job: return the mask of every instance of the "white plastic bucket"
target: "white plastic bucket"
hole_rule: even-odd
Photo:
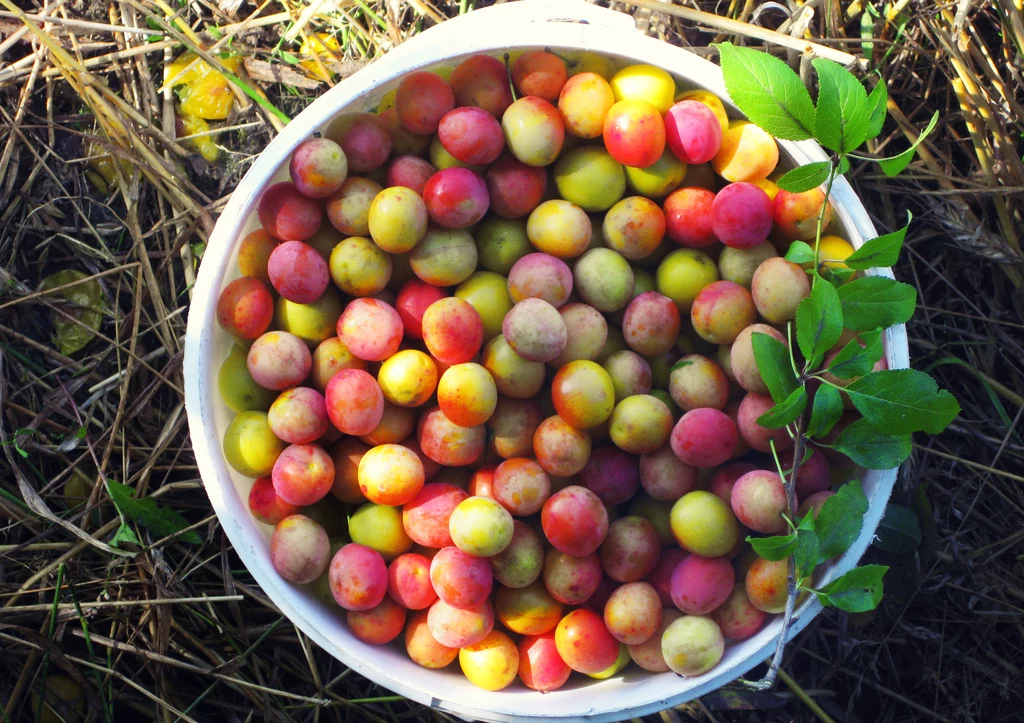
[[[255,210],[259,194],[268,184],[287,178],[287,160],[295,147],[341,112],[370,109],[409,72],[443,64],[449,67],[474,54],[485,53],[499,57],[508,49],[538,47],[596,51],[629,63],[647,63],[664,68],[686,84],[712,91],[724,100],[732,115],[740,115],[729,102],[718,66],[684,50],[639,34],[629,16],[575,0],[526,0],[479,10],[437,26],[413,38],[324,94],[287,126],[263,152],[235,190],[209,241],[193,293],[187,329],[184,369],[187,412],[195,457],[211,503],[236,552],[270,599],[316,644],[362,675],[408,698],[462,717],[494,721],[522,718],[557,721],[609,721],[642,715],[697,698],[736,679],[771,655],[781,631],[781,615],[750,640],[729,644],[721,662],[707,674],[693,678],[648,673],[633,665],[612,679],[597,682],[577,675],[564,689],[541,695],[517,683],[501,692],[487,692],[472,685],[454,664],[442,672],[417,667],[398,647],[365,645],[350,634],[340,613],[317,600],[305,587],[288,584],[273,570],[269,555],[270,528],[250,517],[246,499],[252,482],[228,468],[220,444],[232,414],[218,396],[217,373],[233,342],[216,326],[215,309],[220,289],[237,276],[237,242],[258,225]],[[865,473],[862,482],[870,503],[862,533],[846,554],[828,568],[824,581],[850,570],[868,547],[891,492],[897,470]],[[855,247],[877,235],[866,211],[844,178],[832,187],[836,221]],[[906,368],[909,362],[905,329],[899,325],[886,333],[886,357],[890,368]],[[828,159],[814,142],[779,142],[787,162],[799,165]],[[798,634],[821,609],[816,600],[808,599],[798,607],[789,635]]]

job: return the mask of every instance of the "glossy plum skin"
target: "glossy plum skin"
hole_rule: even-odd
[[[645,454],[659,449],[668,441],[674,422],[671,410],[662,400],[651,395],[634,395],[625,399],[617,404],[609,420],[609,434],[614,444],[624,451],[634,454]]]
[[[691,322],[694,329],[700,337],[711,343],[721,345],[732,344],[741,332],[756,321],[757,313],[751,293],[745,287],[730,281],[717,281],[703,288],[694,301],[691,311]]]
[[[507,397],[500,397],[493,413],[487,421],[490,433],[490,449],[502,459],[529,456],[533,448],[534,435],[542,420],[540,405],[534,400],[523,400]]]
[[[664,607],[662,611],[661,622],[651,637],[643,643],[635,645],[629,645],[628,650],[631,658],[638,666],[647,671],[655,673],[664,673],[670,670],[662,651],[662,640],[665,630],[674,622],[682,617],[682,613],[673,607]]]
[[[543,168],[527,165],[509,153],[497,159],[488,169],[485,179],[490,199],[490,208],[499,216],[510,219],[526,216],[542,202],[547,188],[547,174]]]
[[[513,632],[522,635],[535,635],[553,631],[563,615],[563,605],[549,594],[542,583],[536,582],[521,588],[498,587],[494,599],[494,604],[496,615],[503,625]]]
[[[604,118],[615,101],[614,94],[606,79],[594,73],[585,72],[573,76],[562,86],[558,99],[558,107],[567,132],[577,137],[590,139],[600,137],[603,131]]]
[[[338,337],[354,355],[366,361],[383,361],[398,351],[404,331],[404,326],[398,312],[390,305],[375,298],[357,298],[350,302],[338,320],[337,327]]]
[[[382,189],[380,185],[367,178],[354,176],[348,178],[337,191],[325,199],[327,215],[331,225],[337,230],[346,235],[365,236],[369,233],[368,224],[369,209],[373,200]]]
[[[539,512],[551,491],[551,483],[546,471],[536,462],[527,458],[513,458],[504,461],[496,468],[492,482],[492,493],[494,498],[514,516],[525,517]]]
[[[347,611],[346,616],[346,623],[355,638],[365,643],[373,645],[383,645],[390,642],[401,635],[406,622],[407,609],[386,596],[376,607],[366,611]]]
[[[422,320],[425,311],[430,305],[446,296],[444,289],[432,285],[415,278],[403,284],[396,297],[395,307],[403,323],[404,335],[414,339],[423,339]]]
[[[662,615],[662,605],[659,595],[652,585],[646,582],[633,582],[621,586],[612,592],[604,608],[604,621],[609,631],[619,642],[629,645],[639,645],[651,638],[661,623]]]
[[[430,669],[440,669],[446,667],[458,657],[458,649],[443,645],[435,639],[430,630],[428,623],[428,611],[422,611],[410,615],[406,626],[404,639],[406,651],[411,659],[420,666]]]
[[[779,231],[790,239],[813,241],[816,235],[818,218],[826,201],[823,190],[819,187],[800,193],[792,193],[781,189],[773,200],[773,218]],[[831,203],[827,203],[822,224],[823,231],[829,227],[832,217]]]
[[[639,475],[641,484],[645,492],[657,501],[673,502],[697,487],[697,470],[679,459],[672,450],[670,445],[666,444],[659,449],[642,455],[639,465]]]
[[[314,137],[303,142],[293,151],[289,164],[289,172],[295,186],[302,194],[312,198],[324,198],[338,189],[347,177],[348,162],[344,152],[338,144],[328,138]]]
[[[736,545],[739,535],[739,527],[731,508],[718,497],[704,490],[695,490],[681,497],[673,506],[671,513],[671,525],[673,534],[681,547],[691,553],[705,557],[719,557],[729,554]]]
[[[701,407],[708,407],[721,410],[725,408],[730,394],[729,380],[720,366],[706,357],[692,353],[681,358],[670,372],[669,383],[669,392],[674,402],[683,410],[688,412]]]
[[[388,594],[392,600],[408,610],[424,610],[434,603],[438,598],[430,580],[430,568],[431,562],[427,557],[414,553],[406,553],[393,560],[388,568]]]
[[[545,535],[554,547],[561,552],[579,557],[583,557],[594,553],[604,540],[608,530],[608,513],[601,501],[594,493],[583,487],[572,485],[552,495],[544,504],[541,514],[541,522]]]
[[[286,332],[271,331],[264,334],[254,341],[247,356],[247,365],[250,375],[258,385],[267,389],[282,390],[296,386],[306,379],[312,366],[312,357],[307,345],[297,337]]]
[[[449,530],[449,523],[453,510],[469,496],[466,492],[452,485],[438,482],[431,482],[423,486],[416,496],[404,504],[402,514],[404,528],[411,539],[418,544],[432,548],[442,548],[454,545]]]
[[[551,398],[558,415],[569,424],[578,429],[591,429],[603,423],[610,417],[614,407],[614,388],[607,372],[595,362],[586,360],[577,360],[564,365],[556,374],[552,382]]]
[[[522,53],[512,66],[512,80],[522,96],[536,96],[552,103],[558,100],[560,92],[566,82],[567,74],[565,63],[558,56],[544,50],[529,50]]]
[[[440,408],[435,407],[426,411],[420,419],[417,429],[418,441],[426,456],[438,463],[447,466],[464,466],[476,462],[483,454],[486,441],[486,428],[482,426],[467,428],[456,425],[446,418]]]
[[[300,513],[283,518],[275,527],[270,541],[270,554],[272,565],[281,576],[290,582],[301,584],[311,582],[321,575],[329,563],[330,542],[322,526]]]
[[[489,562],[485,559],[473,556],[453,546],[441,549],[430,562],[430,581],[440,600],[453,607],[464,609],[476,608],[488,600],[493,586],[493,577]]]
[[[489,558],[494,578],[499,583],[508,588],[522,588],[531,584],[540,577],[544,563],[544,548],[539,534],[532,527],[517,519],[513,524],[513,534],[509,545],[501,552]]]
[[[278,240],[262,229],[256,229],[245,236],[239,244],[238,257],[238,267],[242,276],[255,278],[263,282],[265,286],[270,286],[270,281],[267,269],[267,265],[270,254],[279,242]]]
[[[688,615],[705,615],[711,613],[726,601],[732,592],[735,581],[735,574],[732,564],[725,558],[704,558],[697,555],[691,555],[679,563],[673,573],[670,584],[673,603],[683,612]]]
[[[785,610],[788,585],[788,561],[784,559],[779,561],[770,561],[757,557],[747,571],[744,583],[748,600],[753,607],[765,613],[780,613]]]
[[[274,526],[287,517],[300,513],[300,507],[285,501],[275,492],[271,477],[264,477],[254,481],[249,493],[247,501],[250,512],[256,520],[265,524]]]
[[[459,229],[471,226],[481,220],[489,208],[489,197],[485,181],[478,175],[465,168],[454,167],[438,171],[424,185],[423,196],[431,221],[442,227]]]
[[[579,474],[579,479],[587,489],[596,494],[602,503],[609,505],[620,505],[632,498],[640,487],[639,466],[635,456],[615,447],[602,447],[594,450],[586,464]]]
[[[480,557],[490,557],[504,551],[511,543],[514,533],[514,522],[509,512],[499,503],[493,499],[485,497],[471,497],[462,502],[453,512],[449,522],[449,530],[456,546],[464,552]]]
[[[555,359],[565,347],[568,336],[564,321],[556,308],[539,298],[526,298],[515,305],[505,317],[502,326],[503,336],[516,354],[528,361],[545,362]]]
[[[475,55],[467,59],[454,69],[450,78],[450,84],[454,93],[456,106],[473,106],[482,108],[499,120],[513,100],[505,66],[499,59],[484,55]]]
[[[388,166],[386,174],[386,187],[393,187],[398,186],[408,188],[421,195],[426,182],[437,170],[426,160],[414,155],[402,155],[392,160]]]
[[[377,381],[368,373],[362,370],[348,369],[340,372],[331,379],[326,387],[325,398],[328,414],[334,426],[343,433],[355,436],[360,436],[371,433],[383,417],[384,407],[384,399]]]
[[[596,553],[584,556],[574,556],[563,553],[555,549],[549,549],[544,558],[542,578],[547,591],[558,601],[567,605],[578,605],[587,601],[599,587],[602,577],[601,561]]]
[[[360,489],[365,497],[373,503],[393,506],[400,506],[414,499],[424,485],[424,472],[423,465],[418,456],[411,450],[399,444],[378,444],[364,454],[359,463],[358,476]]]
[[[429,608],[427,622],[431,634],[439,643],[451,648],[461,648],[484,639],[494,627],[494,613],[491,604],[486,601],[475,608],[469,609],[455,608],[439,600]]]
[[[243,340],[255,340],[267,330],[273,317],[274,307],[273,298],[264,284],[258,278],[242,277],[229,283],[223,290],[218,298],[217,307],[217,320],[221,327],[231,335]]]
[[[807,273],[798,265],[779,257],[768,259],[759,266],[752,279],[751,291],[758,313],[771,324],[779,324],[795,319],[797,307],[802,300],[810,295],[811,285]]]
[[[454,297],[447,297],[439,300],[429,306],[423,314],[421,325],[424,342],[433,357],[446,364],[460,364],[470,362],[479,351],[483,342],[484,331],[482,318],[475,308],[465,300]]]
[[[678,307],[667,297],[656,291],[649,291],[639,295],[631,301],[627,307],[622,326],[623,333],[627,343],[632,350],[646,357],[651,357],[663,354],[671,348],[681,326],[681,320]]]
[[[753,351],[753,334],[758,333],[765,334],[772,337],[784,345],[788,344],[787,340],[783,334],[775,328],[765,324],[758,323],[749,326],[741,331],[731,346],[730,357],[731,370],[737,383],[744,389],[751,392],[767,393],[768,389],[757,366]]]
[[[415,349],[404,349],[389,358],[379,367],[377,380],[385,400],[395,405],[407,408],[412,408],[420,406],[430,399],[436,388],[438,379],[437,362],[428,355]]]
[[[750,638],[763,627],[766,617],[765,613],[753,606],[748,598],[744,583],[740,580],[735,585],[728,598],[711,613],[711,617],[719,626],[724,637],[731,640],[744,640]]]
[[[682,461],[696,467],[715,467],[730,459],[736,446],[738,433],[735,424],[724,412],[709,408],[699,408],[686,413],[680,419],[672,431],[671,438],[672,449]]]
[[[487,165],[496,160],[504,148],[504,136],[500,124],[493,115],[482,109],[473,107],[460,107],[454,109],[441,118],[438,129],[438,136],[445,149],[460,161],[473,165]]]
[[[661,115],[657,108],[644,100],[620,100],[609,109],[605,117],[602,135],[607,150],[615,160],[626,166],[645,168],[656,163],[664,151],[666,140],[665,125]]]
[[[515,262],[508,274],[508,286],[509,294],[513,302],[517,303],[527,298],[539,298],[558,308],[567,302],[573,290],[573,272],[564,261],[548,254],[540,253],[532,253],[524,256]]]
[[[785,488],[782,480],[777,473],[766,470],[755,470],[745,474],[737,480],[732,489],[730,497],[730,503],[734,512],[741,523],[754,531],[772,535],[783,534],[787,529],[787,523],[781,514],[789,512]]]
[[[383,165],[391,151],[391,136],[385,123],[377,116],[371,113],[346,113],[333,120],[328,129],[326,135],[336,141],[345,154],[350,169],[358,173],[364,173],[372,171]]]
[[[274,464],[272,476],[275,491],[284,501],[301,506],[311,505],[323,498],[330,490],[334,480],[335,474],[332,458],[318,445],[310,444],[292,444],[280,454]]]
[[[738,248],[749,248],[765,241],[772,229],[772,203],[767,193],[755,184],[739,182],[730,184],[717,193],[711,207],[711,222],[714,235],[727,246]]]
[[[605,216],[602,229],[606,245],[631,260],[638,260],[650,256],[662,241],[666,231],[666,220],[664,212],[655,202],[642,196],[630,196],[621,200],[609,209]]]
[[[323,219],[323,207],[320,201],[306,197],[292,182],[280,182],[269,187],[263,192],[258,205],[257,213],[263,229],[273,237],[282,241],[303,241],[313,236],[320,227]]]
[[[669,110],[665,118],[667,144],[678,159],[688,164],[705,163],[713,159],[720,149],[722,137],[722,128],[717,117],[708,106],[694,100],[684,100],[675,104]]]
[[[464,674],[475,685],[489,691],[498,691],[510,685],[515,679],[519,666],[518,649],[509,636],[498,630],[493,630],[484,639],[471,645],[464,646],[459,652],[459,662]]]
[[[482,425],[488,421],[496,408],[497,400],[497,391],[491,376],[483,366],[473,363],[452,365],[442,375],[437,388],[438,403],[442,411],[448,419],[459,426],[470,427]]]
[[[546,166],[555,161],[561,151],[565,136],[565,129],[558,111],[550,102],[535,96],[525,96],[512,103],[502,116],[501,122],[508,149],[518,160],[527,165],[537,167]]]
[[[555,638],[558,653],[569,667],[578,672],[589,674],[598,673],[610,667],[619,655],[619,643],[607,629],[601,616],[587,609],[578,609],[571,612],[560,621],[556,629]]]
[[[268,273],[272,284],[279,294],[290,301],[300,304],[309,304],[321,297],[330,282],[330,275],[327,263],[321,255],[310,246],[300,241],[286,241],[276,246],[268,260]]]
[[[532,450],[539,464],[548,474],[560,477],[570,477],[580,472],[585,466],[590,457],[592,446],[589,434],[585,431],[574,428],[556,414],[546,419],[536,427],[532,440]]]
[[[388,588],[388,572],[384,560],[378,552],[366,546],[350,542],[339,550],[331,561],[329,570],[331,591],[336,602],[344,609],[360,611],[374,608],[383,600]]]
[[[324,398],[318,391],[305,387],[298,387],[282,392],[268,410],[268,421],[274,434],[283,441],[294,444],[306,444],[314,442],[328,430],[330,423]]]
[[[731,498],[732,490],[737,480],[747,473],[756,470],[755,465],[745,462],[732,462],[717,469],[715,473],[711,478],[707,489],[731,506]]]
[[[716,196],[714,192],[701,187],[687,186],[676,190],[667,197],[663,205],[666,218],[666,235],[681,246],[699,249],[709,247],[718,240],[713,227],[711,210]]]
[[[544,384],[545,376],[545,367],[543,363],[525,360],[515,352],[504,336],[499,335],[489,342],[483,351],[481,361],[485,368],[490,372],[501,395],[519,399],[527,399],[536,395]]]
[[[395,109],[403,126],[413,133],[422,134],[431,134],[437,131],[439,123],[443,116],[455,107],[455,97],[451,88],[445,81],[435,74],[423,71],[408,73],[400,83],[395,98]]]
[[[542,692],[550,692],[562,687],[572,673],[572,669],[563,661],[557,650],[554,631],[551,631],[540,635],[523,637],[519,643],[519,678],[528,688]]]
[[[609,525],[608,533],[600,549],[602,566],[609,577],[618,582],[626,583],[640,580],[652,572],[657,563],[661,547],[657,531],[648,519],[637,516],[626,516],[616,520]]]
[[[713,668],[721,659],[724,653],[724,638],[718,626],[711,618],[700,616],[684,616],[674,622],[666,629],[662,639],[662,650],[666,663],[673,672],[683,676],[698,676]]]
[[[773,400],[766,394],[752,393],[747,394],[740,403],[737,415],[737,428],[744,441],[753,449],[757,451],[767,453],[771,451],[771,442],[774,441],[776,450],[781,452],[793,445],[793,438],[789,436],[785,428],[777,429],[769,429],[758,424],[757,419],[774,406]]]

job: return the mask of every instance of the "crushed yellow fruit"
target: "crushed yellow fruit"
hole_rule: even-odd
[[[215,162],[219,155],[219,149],[211,135],[203,135],[196,138],[190,138],[184,141],[202,155],[204,159],[211,163]],[[182,137],[209,132],[210,128],[206,120],[198,116],[181,114],[179,118],[181,124],[180,128]]]
[[[341,52],[340,44],[336,35],[325,33],[316,33],[309,36],[300,46],[300,55],[308,59],[302,60],[298,63],[311,77],[325,81],[329,80],[314,57],[319,57],[321,63],[325,66],[336,61]]]
[[[166,80],[176,87],[183,86],[179,94],[181,111],[184,116],[193,116],[207,120],[225,120],[233,107],[234,97],[230,82],[227,77],[191,51],[187,51],[177,58],[167,69]],[[221,54],[220,62],[232,73],[238,73],[242,61],[239,56],[232,54]]]

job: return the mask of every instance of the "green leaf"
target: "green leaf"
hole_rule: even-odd
[[[889,567],[880,565],[866,565],[857,567],[829,583],[816,592],[817,598],[823,605],[836,607],[847,612],[865,612],[876,608],[883,595],[882,579]]]
[[[917,514],[913,509],[894,503],[889,503],[876,531],[873,546],[895,555],[908,555],[914,552],[921,543],[922,537],[920,522]]]
[[[868,508],[868,502],[858,481],[854,480],[840,487],[836,494],[826,499],[818,513],[815,527],[819,542],[818,563],[824,562],[842,554],[850,547],[860,534],[863,522],[863,517]]]
[[[814,528],[804,528],[802,520],[797,532],[797,545],[793,554],[796,571],[796,580],[802,580],[812,574],[818,562],[820,542]],[[806,515],[804,520],[814,520],[813,515]]]
[[[807,428],[807,435],[812,438],[818,438],[826,436],[843,414],[844,406],[839,390],[832,386],[824,384],[815,392],[812,407],[811,418]]]
[[[876,138],[881,132],[887,115],[887,104],[888,96],[886,84],[884,78],[879,78],[875,87],[867,97],[867,111],[869,119],[867,133],[867,138],[870,139]]]
[[[189,522],[176,511],[158,506],[152,496],[139,499],[133,496],[134,490],[130,487],[112,480],[107,480],[107,486],[111,499],[121,516],[127,521],[133,522],[150,530],[158,539],[180,532],[189,526]],[[191,530],[179,536],[180,540],[194,544],[199,544],[203,541],[196,531]]]
[[[130,526],[122,522],[115,534],[108,543],[110,546],[125,549],[122,543],[128,543],[141,546],[141,543],[137,536]]]
[[[862,144],[867,137],[870,120],[867,110],[867,94],[859,79],[836,62],[823,58],[815,58],[812,62],[818,74],[819,88],[815,118],[815,137],[822,145],[838,153],[846,153],[854,150]]]
[[[891,434],[909,434],[921,431],[934,435],[941,433],[960,412],[960,407],[955,398],[948,391],[939,389],[935,380],[923,372],[911,369],[873,371],[850,384],[846,389],[855,407],[876,426]]]
[[[751,342],[758,369],[773,399],[777,403],[784,401],[797,387],[798,383],[792,368],[788,347],[773,337],[756,331],[752,336]]]
[[[788,558],[797,549],[797,534],[790,534],[785,536],[763,537],[754,537],[748,536],[746,540],[752,547],[757,555],[765,560],[776,561]]]
[[[865,418],[856,421],[842,431],[831,447],[836,451],[847,455],[856,464],[866,469],[881,470],[897,467],[909,457],[912,447],[911,434],[893,434],[878,428]]]
[[[908,220],[905,226],[896,231],[867,241],[844,261],[851,269],[864,270],[874,267],[889,267],[895,264],[898,259],[906,233],[912,219],[912,215],[908,210]]]
[[[811,368],[816,367],[825,353],[833,347],[842,335],[843,323],[840,300],[836,289],[828,283],[815,283],[812,289],[810,296],[801,301],[797,308],[796,321],[797,340],[800,349]]]
[[[881,276],[869,276],[851,281],[838,289],[839,298],[842,304],[844,326],[855,331],[864,331],[887,327],[907,322],[913,315],[916,302],[916,289],[912,286]]]
[[[893,177],[897,175],[905,169],[913,159],[917,148],[921,143],[934,129],[937,123],[939,116],[939,111],[936,111],[927,126],[920,134],[915,142],[905,151],[894,157],[883,159],[877,161],[886,176]]]
[[[680,359],[671,366],[669,372],[674,372],[675,370],[684,368],[693,364],[694,363],[692,360]]]
[[[834,376],[843,379],[852,379],[862,376],[871,372],[874,366],[882,357],[884,351],[881,339],[881,329],[868,332],[864,332],[845,345],[828,366],[828,372]]]
[[[765,52],[727,43],[717,45],[720,52],[724,82],[731,98],[750,121],[778,138],[795,141],[810,139],[814,136],[814,106],[809,93],[797,74],[783,61]]]
[[[805,242],[797,240],[792,242],[785,256],[786,260],[796,264],[813,263],[814,259],[814,251],[812,247]]]
[[[778,187],[791,193],[801,193],[816,188],[827,181],[830,169],[830,163],[825,161],[808,164],[795,168],[787,172],[775,182]]]
[[[103,316],[104,302],[102,288],[96,279],[82,281],[90,276],[82,271],[71,269],[64,269],[53,274],[44,279],[40,287],[40,291],[46,291],[77,282],[81,282],[62,291],[47,295],[50,300],[68,316],[58,314],[55,310],[51,310],[54,329],[53,343],[63,355],[71,355],[83,349],[95,336],[94,331],[99,329]],[[78,320],[82,324],[77,324],[67,316]]]
[[[782,402],[771,408],[757,419],[758,424],[769,429],[777,429],[785,427],[798,419],[806,408],[808,399],[806,390],[804,386],[799,386]]]
[[[282,59],[287,63],[293,65],[297,65],[300,61],[298,57],[291,53],[286,51],[282,51],[281,54]]]

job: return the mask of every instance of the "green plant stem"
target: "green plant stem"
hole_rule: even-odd
[[[812,286],[817,283],[821,277],[818,269],[819,265],[819,250],[820,242],[824,228],[824,219],[828,206],[832,188],[837,174],[837,167],[834,160],[830,160],[830,164],[829,173],[824,194],[824,201],[816,223],[816,232],[814,248],[814,265],[812,271]]]
[[[803,703],[807,706],[822,723],[834,723],[834,721],[806,691],[790,676],[784,670],[779,670],[778,674],[780,679],[794,694]]]

